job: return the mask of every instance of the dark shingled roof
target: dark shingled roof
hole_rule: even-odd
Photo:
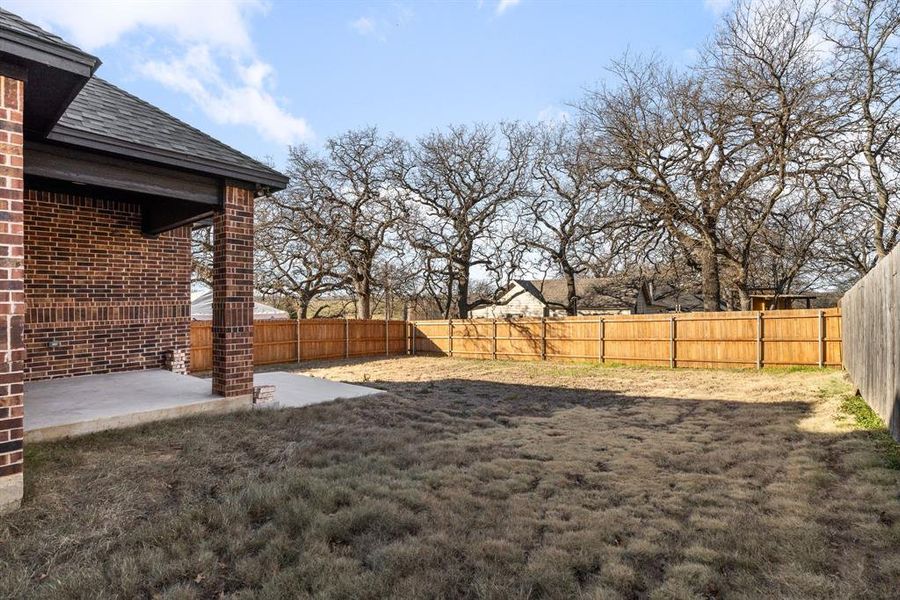
[[[56,35],[46,31],[36,25],[26,21],[17,15],[0,8],[0,28],[6,29],[41,42],[67,50],[76,53],[82,54],[95,60],[97,59]]]
[[[575,285],[578,298],[578,308],[583,309],[634,309],[640,289],[640,285],[633,285],[621,278],[610,277],[608,278],[576,278]],[[565,279],[546,279],[544,280],[514,280],[521,286],[547,305],[558,307],[565,306],[567,302],[567,285]]]
[[[689,283],[684,283],[680,288],[664,282],[654,282],[652,288],[653,304],[669,311],[677,311],[688,312],[703,311],[703,296],[699,286],[693,286]]]
[[[75,46],[10,12],[0,9],[0,50],[31,60],[36,59],[52,68],[72,69],[83,76],[76,86],[71,86],[70,93],[78,95],[59,98],[59,111],[68,104],[63,116],[53,115],[43,132],[49,129],[48,140],[199,172],[282,189],[289,181],[284,175],[183,122],[151,104],[124,91],[104,80],[90,76],[101,61]],[[56,91],[58,87],[34,93],[31,86],[26,86],[26,94]]]
[[[176,166],[247,180],[280,188],[287,182],[287,178],[275,170],[170,115],[162,110],[100,78],[93,77],[85,85],[48,136],[49,139],[114,151],[120,154],[136,153],[141,157]]]

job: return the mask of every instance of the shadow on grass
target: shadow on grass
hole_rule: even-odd
[[[862,433],[823,435],[802,426],[814,413],[811,401],[762,403],[627,396],[608,391],[454,379],[419,382],[369,382],[393,395],[292,409],[195,418],[27,447],[26,506],[0,523],[0,594],[10,597],[297,597],[518,598],[731,596],[735,594],[804,597],[891,596],[895,591],[900,512],[891,474],[873,463],[870,440]]]

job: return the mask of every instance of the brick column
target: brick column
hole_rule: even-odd
[[[25,302],[23,284],[23,191],[23,137],[24,81],[5,75],[0,70],[0,513],[15,509],[20,505],[23,491],[23,380],[25,350],[22,335],[24,324]]]
[[[254,191],[232,185],[227,185],[224,194],[224,207],[214,215],[213,222],[214,247],[213,258],[213,392],[229,398],[253,393],[253,217]]]

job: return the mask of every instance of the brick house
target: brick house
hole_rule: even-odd
[[[212,392],[228,399],[252,395],[253,209],[255,196],[285,187],[288,178],[93,75],[101,62],[84,51],[0,8],[0,357],[0,511],[18,506],[23,492],[23,419],[29,403],[24,393],[26,381],[162,367],[171,351],[189,351],[190,291],[190,228],[199,221],[211,221],[214,231],[213,365]]]

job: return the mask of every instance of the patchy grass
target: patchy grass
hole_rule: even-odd
[[[307,373],[371,385],[390,392],[380,397],[297,409],[197,418],[55,443],[27,445],[26,506],[0,522],[0,597],[319,598],[776,598],[894,598],[900,574],[900,472],[885,467],[878,440],[840,410],[848,385],[836,371],[754,372],[613,368],[587,364],[512,363],[417,357],[388,360],[310,364]]]
[[[824,393],[837,395],[840,400],[840,410],[853,419],[858,427],[869,432],[876,445],[879,449],[885,463],[888,468],[900,470],[900,445],[892,437],[883,420],[872,410],[862,397],[847,389],[843,389],[839,387],[835,390],[833,385],[832,388],[827,388]]]

